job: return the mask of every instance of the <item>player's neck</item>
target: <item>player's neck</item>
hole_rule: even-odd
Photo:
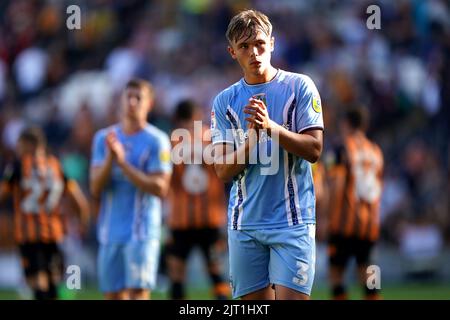
[[[121,122],[121,126],[124,133],[127,134],[134,134],[140,131],[145,128],[146,124],[146,121],[134,121],[127,118],[124,118]]]
[[[249,74],[244,74],[244,78],[246,83],[251,85],[267,83],[274,79],[274,78],[279,70],[273,67],[274,66],[269,66],[261,75]]]
[[[361,130],[357,129],[351,129],[353,130],[349,130],[345,135],[347,137],[354,138],[358,138],[365,137],[365,133]]]
[[[37,158],[45,158],[47,155],[46,149],[43,147],[37,147],[39,148],[35,151],[34,156]]]

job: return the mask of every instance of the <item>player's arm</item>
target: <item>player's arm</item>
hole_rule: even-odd
[[[134,185],[139,189],[147,193],[149,193],[161,198],[166,196],[168,192],[170,183],[171,173],[146,173],[136,168],[130,164],[125,161],[118,163],[122,170],[124,174],[130,181]]]
[[[257,140],[256,131],[249,130],[248,138],[246,139],[244,144],[240,145],[236,150],[233,150],[233,145],[225,143],[215,145],[214,150],[214,167],[217,175],[222,181],[227,182],[231,181],[236,176],[244,170],[249,162],[250,155],[253,149],[257,144]]]
[[[91,166],[90,171],[90,191],[92,195],[96,198],[98,198],[105,187],[109,181],[111,173],[112,165],[112,155],[108,154],[103,165],[97,166]]]
[[[248,124],[248,134],[244,143],[238,145],[236,149],[234,147],[233,131],[229,119],[225,116],[227,102],[223,95],[218,95],[214,101],[211,116],[211,136],[214,146],[214,166],[216,174],[222,181],[226,182],[230,181],[244,170],[249,162],[250,154],[258,143],[258,139],[254,124]]]
[[[101,139],[99,135],[95,137],[93,145],[93,155],[94,159],[90,169],[90,177],[89,186],[91,194],[94,198],[98,198],[110,179],[112,169],[113,159],[112,153],[109,147],[108,143]]]
[[[89,203],[86,197],[82,191],[79,185],[76,181],[72,179],[68,179],[66,183],[67,193],[77,206],[79,215],[80,221],[84,229],[89,225],[90,213],[90,208]]]
[[[315,163],[319,158],[322,152],[323,144],[323,131],[320,129],[313,129],[305,131],[301,133],[297,133],[290,131],[279,125],[273,122],[273,126],[271,126],[269,130],[269,134],[274,135],[278,135],[279,139],[279,143],[285,150],[310,162]]]
[[[107,137],[107,144],[111,151],[113,158],[121,169],[124,175],[128,178],[131,183],[144,192],[149,193],[161,198],[167,195],[170,183],[171,173],[171,166],[169,170],[168,162],[170,164],[170,142],[166,141],[167,146],[163,147],[159,145],[157,151],[150,160],[150,166],[147,172],[141,170],[128,163],[125,156],[125,150],[122,144],[113,133]],[[161,144],[165,144],[162,141]]]

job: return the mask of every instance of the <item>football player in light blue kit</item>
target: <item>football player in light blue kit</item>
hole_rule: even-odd
[[[243,78],[220,93],[215,99],[211,116],[211,125],[215,155],[215,168],[218,175],[224,181],[233,181],[228,210],[229,226],[228,230],[230,275],[234,298],[253,299],[309,299],[314,278],[315,262],[315,196],[310,162],[318,161],[322,150],[323,120],[319,94],[312,80],[305,75],[287,72],[273,67],[270,61],[274,45],[271,23],[265,15],[257,11],[247,10],[236,15],[230,22],[226,35],[229,42],[228,52],[240,65],[244,74]],[[269,165],[279,164],[277,170],[265,171],[267,164],[253,161],[255,152],[265,151],[272,156]]]
[[[170,142],[167,135],[145,121],[153,103],[153,89],[147,81],[135,79],[129,81],[122,95],[121,122],[98,131],[94,137],[92,155],[90,185],[92,195],[100,200],[100,211],[97,234],[99,243],[98,269],[100,288],[106,299],[148,299],[155,284],[159,257],[160,230],[162,217],[161,206],[161,198],[167,193],[172,169],[170,161]]]

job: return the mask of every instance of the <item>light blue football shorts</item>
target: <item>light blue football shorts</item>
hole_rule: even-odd
[[[134,241],[124,244],[110,244],[100,245],[98,256],[98,274],[100,290],[104,293],[108,293],[117,292],[124,289],[153,289],[156,283],[157,272],[159,261],[160,242],[158,238],[144,241]]]
[[[284,228],[257,230],[228,230],[230,277],[233,298],[237,298],[264,288],[272,284],[285,286],[310,296],[315,272],[315,224],[301,224]]]

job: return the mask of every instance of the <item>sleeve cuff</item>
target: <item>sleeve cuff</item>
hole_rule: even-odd
[[[316,124],[312,125],[306,126],[298,130],[297,133],[301,133],[309,129],[319,129],[323,131],[324,129],[323,125],[319,125]]]

